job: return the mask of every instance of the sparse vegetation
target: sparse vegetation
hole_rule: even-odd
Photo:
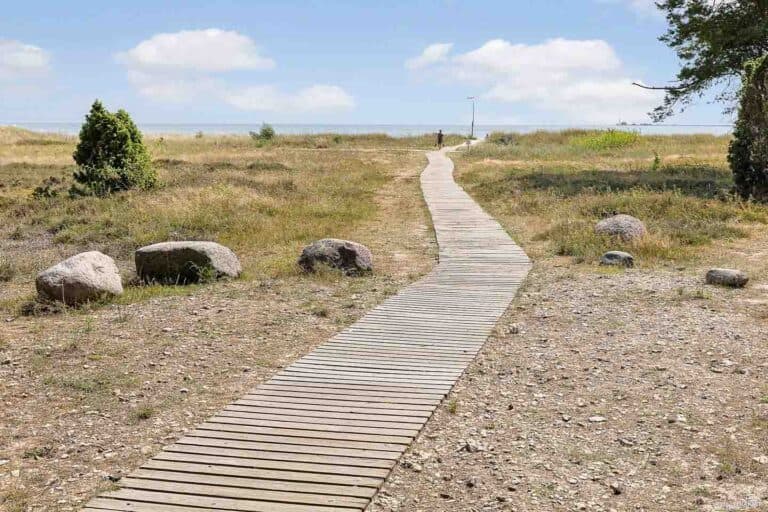
[[[625,146],[611,140],[620,132],[584,133],[567,131],[560,133],[538,133],[516,136],[516,145],[487,145],[476,148],[466,156],[460,169],[461,179],[473,195],[515,226],[518,236],[534,255],[544,254],[570,256],[581,262],[594,262],[607,250],[625,250],[632,253],[645,265],[666,261],[683,261],[703,256],[706,247],[718,242],[749,237],[753,227],[768,224],[768,208],[741,200],[730,193],[734,183],[724,158],[729,138],[705,136],[641,136],[635,133],[617,136],[619,141],[630,141]],[[650,234],[636,242],[623,242],[600,236],[594,232],[594,225],[602,217],[615,212],[632,215],[645,221]],[[613,147],[605,153],[601,148]]]
[[[637,142],[639,138],[639,133],[632,131],[616,130],[608,129],[610,130],[586,132],[582,134],[574,135],[570,141],[574,146],[581,147],[595,151],[617,149],[632,145]]]

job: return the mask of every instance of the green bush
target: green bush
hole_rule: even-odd
[[[570,141],[571,145],[592,150],[602,150],[622,148],[636,143],[640,137],[638,132],[608,129],[610,130],[587,132],[581,135],[574,136]]]
[[[496,144],[504,146],[513,144],[515,139],[515,134],[507,132],[502,132],[496,131],[490,133],[487,138],[487,141]]]
[[[274,129],[271,125],[264,123],[259,132],[259,138],[266,141],[272,140],[277,135]]]
[[[768,54],[761,58],[747,62],[740,99],[739,112],[734,132],[734,138],[730,144],[728,157],[734,177],[736,191],[744,199],[752,198],[761,201],[768,201]]]
[[[135,188],[150,189],[157,184],[157,175],[151,166],[151,159],[143,143],[141,134],[128,113],[123,109],[111,114],[97,99],[92,106],[80,131],[80,139],[73,156],[78,168],[74,173],[74,179],[81,186],[73,185],[71,194],[106,195],[113,192]]]

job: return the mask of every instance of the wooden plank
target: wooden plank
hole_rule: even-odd
[[[359,497],[307,493],[300,491],[280,491],[257,488],[232,487],[215,483],[215,477],[209,477],[214,481],[210,485],[185,481],[181,482],[130,477],[126,477],[121,480],[121,486],[126,489],[132,489],[189,494],[200,496],[230,498],[253,501],[266,501],[314,505],[324,504],[331,506],[347,508],[364,508],[367,504],[367,500]],[[301,489],[307,484],[300,484]]]
[[[328,494],[332,495],[359,498],[371,498],[374,494],[376,489],[369,487],[363,487],[301,482],[294,480],[289,481],[252,477],[234,476],[228,473],[224,474],[207,472],[201,473],[186,471],[177,471],[173,469],[153,469],[141,468],[131,474],[131,478],[150,480],[211,485],[226,487],[239,487],[253,489],[314,494]],[[181,466],[185,469],[197,469],[190,466]],[[130,484],[125,487],[132,487]]]
[[[216,464],[212,462],[223,458],[201,456],[201,461],[183,461],[165,460],[153,458],[146,462],[140,469],[146,469],[181,472],[205,475],[215,475],[239,477],[251,479],[270,480],[285,482],[297,482],[314,483],[339,487],[341,493],[350,493],[361,496],[373,489],[378,488],[381,482],[380,478],[333,475],[326,473],[319,473],[295,471],[274,470],[237,466]]]
[[[294,462],[278,461],[234,456],[227,452],[209,448],[188,446],[182,447],[177,451],[163,451],[156,455],[153,460],[157,460],[196,463],[206,463],[236,467],[243,467],[257,469],[284,471],[293,471],[301,473],[313,473],[346,478],[380,479],[385,477],[390,469],[370,468],[365,468],[343,465],[321,464]]]

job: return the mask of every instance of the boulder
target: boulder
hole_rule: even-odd
[[[123,290],[119,271],[113,259],[106,255],[97,251],[90,251],[75,255],[57,264],[38,274],[36,281],[36,287],[39,294],[42,298],[63,302],[68,305],[75,305],[90,301],[122,294]]]
[[[236,278],[242,271],[240,263],[236,255],[228,248],[215,242],[205,241],[173,241],[158,243],[140,248],[135,253],[135,261],[137,273],[140,279],[146,282],[156,282],[178,284],[185,284],[226,277]]]
[[[356,275],[372,270],[372,255],[369,249],[363,245],[355,242],[337,239],[323,239],[314,242],[304,248],[298,261],[299,266],[307,272],[314,272],[317,264],[325,264],[340,270],[348,275]]]
[[[629,253],[621,251],[609,251],[602,255],[600,262],[601,265],[616,266],[623,266],[629,268],[634,267],[634,257]]]
[[[734,269],[717,268],[709,270],[706,274],[706,283],[709,284],[740,288],[745,286],[749,279],[746,273],[742,271]]]
[[[643,237],[647,232],[646,228],[642,221],[632,216],[623,214],[617,214],[599,221],[595,227],[596,233],[603,235],[615,236],[620,238],[624,241],[629,241]]]

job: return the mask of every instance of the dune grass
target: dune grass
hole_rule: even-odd
[[[749,237],[752,230],[768,223],[768,207],[736,199],[730,192],[733,182],[725,157],[729,138],[703,135],[683,136],[642,136],[634,132],[626,136],[611,132],[592,132],[571,130],[566,132],[498,135],[487,144],[472,149],[459,163],[460,180],[475,197],[495,214],[503,218],[523,244],[536,256],[571,256],[578,262],[594,263],[605,251],[615,249],[631,251],[644,264],[692,260],[704,255],[713,244]],[[646,223],[650,234],[637,242],[624,242],[595,234],[594,225],[601,218],[614,213],[624,213],[638,217]]]
[[[65,256],[84,250],[99,250],[117,259],[129,281],[134,249],[141,246],[166,240],[213,240],[232,248],[242,259],[245,279],[286,276],[298,273],[294,260],[304,244],[322,237],[350,238],[358,227],[377,213],[375,194],[405,166],[419,168],[424,156],[414,152],[380,152],[379,147],[424,147],[430,137],[394,138],[382,135],[343,136],[335,148],[316,150],[318,137],[280,136],[266,144],[256,144],[249,136],[188,137],[148,137],[147,142],[160,177],[160,186],[155,190],[122,192],[105,198],[67,196],[73,165],[71,158],[76,138],[46,135],[5,128],[0,134],[0,281],[31,282],[36,272]],[[187,293],[183,290],[169,291],[163,286],[129,290],[125,297],[138,300],[148,296]],[[35,188],[47,183],[46,197],[35,197]],[[16,305],[11,293],[2,298]]]

